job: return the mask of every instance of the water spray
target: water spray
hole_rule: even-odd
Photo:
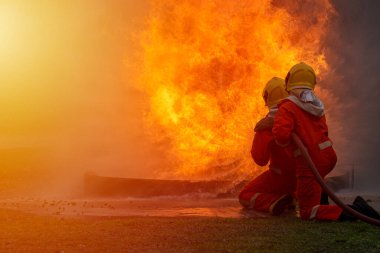
[[[325,183],[323,179],[319,173],[306,148],[298,136],[294,133],[291,134],[293,140],[300,150],[302,155],[306,160],[307,163],[309,167],[312,171],[315,177],[322,188],[336,204],[340,207],[345,211],[357,218],[365,222],[373,225],[380,226],[380,220],[375,219],[364,215],[358,212],[342,202]]]

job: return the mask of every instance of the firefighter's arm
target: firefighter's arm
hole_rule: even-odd
[[[253,141],[251,151],[251,155],[256,164],[260,166],[264,166],[269,162],[270,156],[270,144],[273,140],[273,137],[269,128],[265,131],[262,131],[256,132]]]
[[[260,120],[256,125],[254,129],[255,132],[258,132],[267,130],[271,130],[273,126],[274,122],[274,118],[272,117],[266,116],[266,117]]]
[[[280,106],[278,111],[276,114],[272,131],[275,141],[278,145],[283,147],[287,146],[290,142],[291,138],[291,132],[293,131],[294,127],[294,114],[290,111],[283,105],[284,106]]]

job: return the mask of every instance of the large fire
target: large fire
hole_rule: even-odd
[[[154,2],[147,28],[143,36],[143,64],[140,87],[149,97],[150,106],[146,116],[147,129],[151,135],[163,148],[171,158],[172,166],[160,171],[161,176],[200,178],[210,177],[229,178],[245,175],[255,175],[263,169],[255,166],[251,160],[250,152],[254,124],[267,113],[262,97],[262,89],[268,80],[274,76],[284,77],[292,65],[300,61],[304,61],[313,66],[320,75],[326,73],[328,65],[325,60],[322,45],[327,29],[329,18],[334,11],[328,0],[320,1],[280,1],[260,0],[250,1],[188,0],[182,1],[167,0]]]

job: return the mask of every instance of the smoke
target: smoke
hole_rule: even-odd
[[[53,194],[67,193],[74,186],[80,186],[83,175],[86,171],[108,176],[149,177],[152,170],[160,160],[158,152],[144,136],[142,124],[144,109],[144,97],[134,87],[134,72],[139,49],[138,33],[142,30],[149,6],[143,1],[111,1],[96,0],[98,1],[69,1],[65,2],[39,1],[37,5],[34,1],[0,1],[1,36],[6,30],[7,40],[0,42],[0,103],[2,110],[0,117],[1,126],[0,169],[0,194],[11,195],[20,192],[24,194],[38,191]]]
[[[380,3],[374,0],[370,1],[355,1],[334,0],[332,1],[337,13],[330,27],[326,42],[326,58],[331,68],[330,74],[324,79],[323,86],[327,89],[330,96],[334,98],[334,102],[329,105],[330,109],[329,113],[330,131],[333,137],[337,135],[344,136],[345,141],[340,141],[336,146],[340,163],[349,164],[354,164],[356,172],[356,184],[359,188],[368,189],[379,189],[380,174],[379,170],[380,158],[378,151],[380,144],[379,118],[380,108],[378,104],[380,92],[380,76],[378,71],[380,62],[379,54],[380,50],[380,18],[378,14],[380,9]],[[334,123],[337,119],[342,127],[338,129],[334,128]]]

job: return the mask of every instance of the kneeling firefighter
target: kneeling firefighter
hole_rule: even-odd
[[[289,96],[280,103],[278,111],[276,114],[272,131],[277,144],[282,147],[291,147],[295,161],[297,184],[296,196],[299,203],[300,215],[302,219],[331,220],[335,221],[342,220],[352,220],[356,219],[336,205],[320,205],[321,188],[300,151],[291,140],[292,133],[296,134],[305,146],[320,175],[324,178],[335,166],[337,161],[337,157],[328,134],[328,129],[325,116],[324,106],[320,99],[315,95],[314,90],[316,83],[316,76],[313,68],[306,64],[301,62],[291,68],[285,80],[287,93],[289,91]],[[380,218],[379,214],[371,207],[359,195],[350,207],[365,215],[376,219]]]
[[[252,157],[257,164],[264,167],[270,161],[269,169],[257,177],[246,186],[239,194],[239,202],[246,208],[253,209],[259,211],[271,213],[273,215],[279,215],[285,210],[287,206],[293,202],[293,196],[296,188],[295,165],[295,160],[292,154],[292,148],[283,148],[275,144],[272,132],[274,117],[278,109],[276,105],[289,95],[285,90],[285,80],[275,77],[266,84],[263,92],[263,96],[265,103],[269,110],[268,114],[256,124],[254,131],[255,131],[251,152]]]

